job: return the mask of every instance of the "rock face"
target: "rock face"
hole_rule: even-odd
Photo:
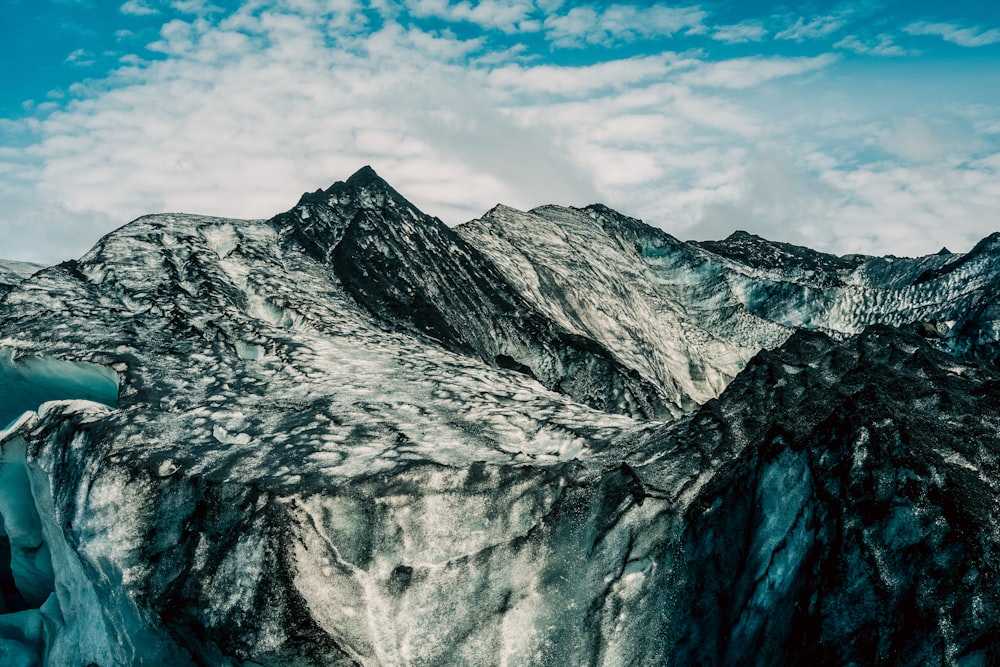
[[[942,345],[959,353],[974,350],[989,360],[997,357],[997,281],[1000,276],[1000,234],[985,239],[967,255],[940,254],[919,258],[836,257],[801,247],[771,242],[739,231],[721,242],[684,243],[663,232],[597,204],[581,209],[547,206],[525,212],[499,206],[478,220],[459,227],[458,232],[486,254],[534,305],[570,331],[602,341],[618,359],[664,390],[670,403],[683,412],[716,396],[759,350],[777,347],[797,329],[820,330],[840,340],[876,323],[912,328],[918,322],[942,323]]]
[[[998,489],[1000,434],[996,309],[998,236],[986,239],[970,253],[910,259],[831,256],[742,234],[715,243],[685,243],[602,206],[517,211],[501,206],[454,231],[422,213],[367,168],[266,222],[183,215],[146,216],[105,237],[85,257],[37,272],[0,296],[0,399],[13,420],[0,433],[0,664],[317,665],[1000,664]]]
[[[875,326],[837,345],[823,335],[796,333],[780,350],[759,355],[714,405],[695,414],[692,424],[719,414],[723,423],[740,422],[746,446],[715,474],[689,509],[685,525],[681,630],[674,655],[680,664],[994,664],[1000,657],[997,616],[1000,594],[989,582],[997,576],[997,467],[1000,462],[1000,379],[993,368],[958,363],[916,337]]]
[[[24,280],[43,268],[45,266],[30,263],[5,260],[0,259],[0,297],[10,291]]]
[[[648,417],[669,415],[658,388],[615,359],[600,341],[571,333],[529,304],[490,260],[441,222],[418,211],[368,167],[325,191],[304,196],[296,207],[272,221],[285,238],[297,240],[312,256],[329,267],[351,298],[385,324],[426,336],[449,349],[477,356],[487,363],[524,372],[547,386],[599,409]]]

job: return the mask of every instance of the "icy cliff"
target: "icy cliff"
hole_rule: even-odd
[[[0,296],[10,291],[21,282],[43,268],[45,268],[41,265],[0,259]]]
[[[914,258],[835,257],[742,234],[714,243],[686,243],[607,208],[496,209],[454,231],[421,212],[367,168],[268,220],[246,221],[177,214],[146,216],[105,237],[84,257],[36,272],[0,296],[0,405],[12,421],[0,434],[0,664],[333,665],[987,664],[1000,660],[996,580],[1000,377],[996,363],[997,236],[966,253]]]

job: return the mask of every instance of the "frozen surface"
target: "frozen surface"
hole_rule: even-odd
[[[15,359],[16,350],[0,346],[0,424],[7,426],[25,410],[34,410],[43,403],[50,400],[81,399],[99,402],[112,407],[117,406],[118,392],[118,376],[114,370],[97,364],[71,362],[43,356],[32,356]]]
[[[6,291],[45,267],[42,265],[31,263],[0,259],[0,296]]]
[[[940,254],[918,258],[837,257],[739,232],[720,242],[687,243],[605,207],[594,205],[579,209],[548,205],[524,212],[500,205],[457,231],[489,257],[531,302],[569,330],[605,343],[618,359],[661,388],[678,413],[717,396],[758,350],[775,348],[798,329],[818,330],[837,337],[856,334],[873,323],[922,327],[944,347],[963,352],[982,344],[991,350],[998,339],[994,298],[1000,277],[1000,255],[997,238],[987,238],[967,255]]]
[[[0,342],[6,387],[11,423],[0,434],[0,508],[8,548],[0,553],[7,614],[0,614],[0,654],[12,664],[187,665],[516,665],[815,664],[828,653],[840,664],[874,664],[886,645],[913,664],[935,663],[941,655],[997,661],[1000,609],[996,583],[1000,378],[986,353],[996,344],[994,239],[966,255],[914,259],[834,258],[741,235],[708,247],[686,244],[603,207],[497,210],[452,235],[363,171],[266,222],[176,214],[145,216],[104,238],[84,258],[34,274],[0,299]],[[657,396],[671,407],[672,420],[646,419]],[[864,325],[881,319],[921,333]],[[460,290],[446,279],[452,267],[461,272]]]
[[[54,577],[50,551],[43,537],[41,520],[35,507],[25,460],[25,441],[15,440],[4,447],[0,464],[0,515],[3,519],[3,530],[8,539],[11,552],[10,566],[16,588],[27,607],[38,609],[54,590]]]

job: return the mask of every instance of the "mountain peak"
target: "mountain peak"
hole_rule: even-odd
[[[758,241],[767,241],[762,237],[743,230],[735,230],[723,241],[728,242],[745,241],[749,240]]]
[[[862,256],[840,257],[785,242],[773,241],[744,230],[737,230],[721,241],[696,241],[692,243],[715,254],[734,260],[744,265],[764,270],[785,271],[792,269],[810,272],[819,283],[832,285],[839,283],[838,272],[854,269],[865,260]]]
[[[356,187],[360,187],[371,184],[381,184],[388,185],[375,171],[371,166],[366,165],[359,169],[347,179],[346,184]]]
[[[378,175],[372,167],[366,165],[354,173],[345,181],[337,181],[324,192],[323,197],[328,205],[335,205],[350,202],[353,206],[366,209],[381,209],[386,206],[395,207],[406,207],[413,206],[385,180]]]

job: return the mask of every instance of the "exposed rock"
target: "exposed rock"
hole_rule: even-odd
[[[605,207],[497,209],[454,232],[418,211],[368,168],[267,222],[184,215],[146,216],[105,237],[85,257],[33,274],[0,299],[0,402],[12,419],[0,433],[0,656],[26,665],[325,665],[994,664],[1000,662],[1000,595],[997,591],[1000,425],[1000,371],[997,367],[997,244],[988,238],[967,256],[837,258],[740,234],[720,244],[688,244]]]

